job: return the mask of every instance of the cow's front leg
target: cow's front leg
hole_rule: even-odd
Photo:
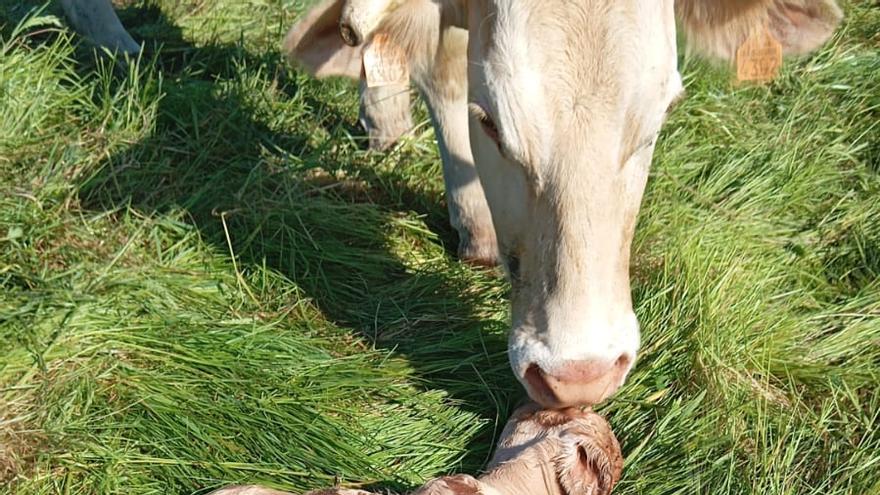
[[[451,224],[457,230],[460,240],[458,254],[463,261],[484,266],[495,266],[498,262],[498,248],[490,211],[474,163],[469,140],[466,67],[467,32],[458,28],[449,28],[443,34],[433,70],[425,79],[416,81],[428,105],[434,125],[442,161],[447,200]]]
[[[140,47],[124,28],[109,0],[62,0],[62,5],[69,21],[76,31],[98,46],[106,48],[112,51],[133,54],[139,52]]]
[[[410,88],[408,84],[368,87],[362,78],[360,90],[360,112],[359,119],[361,124],[368,133],[370,149],[379,150],[387,149],[397,142],[402,136],[413,128],[411,109]]]

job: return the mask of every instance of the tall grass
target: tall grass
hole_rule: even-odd
[[[97,57],[61,26],[51,8],[34,17],[34,2],[0,1],[0,448],[0,483],[10,493],[201,493],[226,483],[257,482],[295,491],[334,484],[405,489],[441,473],[480,469],[509,410],[524,397],[506,363],[507,286],[496,272],[464,267],[453,258],[456,240],[446,221],[438,159],[428,126],[389,153],[371,154],[358,127],[355,90],[347,81],[316,81],[285,67],[277,50],[282,34],[308,2],[241,1],[129,2],[120,13],[136,38],[148,41],[144,57],[120,65]],[[814,55],[787,63],[780,78],[764,88],[732,84],[727,70],[685,57],[681,64],[689,94],[669,120],[659,145],[634,248],[634,294],[644,338],[641,358],[624,390],[603,407],[623,445],[627,461],[619,493],[880,494],[880,138],[880,11],[870,2],[850,2],[845,22],[832,42]]]

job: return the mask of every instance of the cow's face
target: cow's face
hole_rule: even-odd
[[[834,0],[675,0],[629,0],[326,0],[290,31],[285,46],[291,56],[317,75],[345,75],[356,78],[361,74],[359,46],[378,29],[390,34],[409,54],[413,76],[432,85],[468,84],[471,115],[469,131],[473,156],[492,214],[499,245],[513,285],[510,359],[515,373],[533,398],[546,407],[600,403],[620,386],[635,361],[640,330],[633,312],[628,274],[632,238],[657,136],[669,106],[681,93],[681,80],[676,67],[675,8],[694,46],[706,53],[728,58],[757,26],[766,26],[788,53],[801,53],[816,48],[830,36],[842,15]],[[440,38],[443,31],[454,26],[468,28],[467,81],[436,81],[461,77],[452,72],[432,72],[433,58],[465,56],[448,53]],[[340,40],[340,28],[355,32],[344,46]]]
[[[620,386],[634,362],[639,344],[639,327],[632,307],[629,279],[630,246],[657,135],[669,106],[683,89],[676,65],[675,23],[672,0],[613,0],[599,2],[470,0],[469,5],[469,82],[472,118],[470,132],[475,161],[492,213],[500,248],[512,282],[512,332],[510,336],[510,361],[517,376],[534,398],[543,404],[556,406],[600,402]]]

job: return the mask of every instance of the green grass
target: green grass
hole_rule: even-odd
[[[36,3],[1,0],[0,10],[0,429],[0,490],[15,493],[200,493],[228,483],[257,482],[295,491],[335,484],[406,489],[438,474],[481,469],[504,419],[523,396],[506,363],[507,286],[497,273],[464,267],[453,256],[456,240],[446,222],[439,163],[429,126],[386,155],[370,153],[356,124],[357,93],[347,81],[318,82],[285,67],[278,52],[279,39],[308,2],[259,0],[198,2],[134,1],[121,10],[124,23],[149,46],[144,58],[123,68],[97,59],[49,17],[28,17]],[[689,94],[667,124],[659,145],[634,248],[634,296],[644,335],[642,355],[625,389],[604,407],[628,459],[618,493],[880,494],[880,37],[880,10],[870,1],[846,3],[847,19],[832,43],[810,57],[789,62],[778,80],[765,87],[737,86],[726,70],[686,57],[681,64]]]

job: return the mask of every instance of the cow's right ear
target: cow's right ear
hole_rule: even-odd
[[[806,54],[822,45],[833,33],[844,15],[835,0],[743,0],[735,1],[675,0],[676,13],[688,38],[688,44],[704,54],[728,60],[734,60],[736,51],[755,29],[765,26],[780,43],[784,54]]]
[[[316,77],[344,76],[354,79],[360,79],[362,64],[362,47],[350,47],[344,43],[339,31],[339,22],[345,0],[325,0],[310,11],[290,29],[283,42],[283,49],[290,63],[303,66],[309,73]]]

